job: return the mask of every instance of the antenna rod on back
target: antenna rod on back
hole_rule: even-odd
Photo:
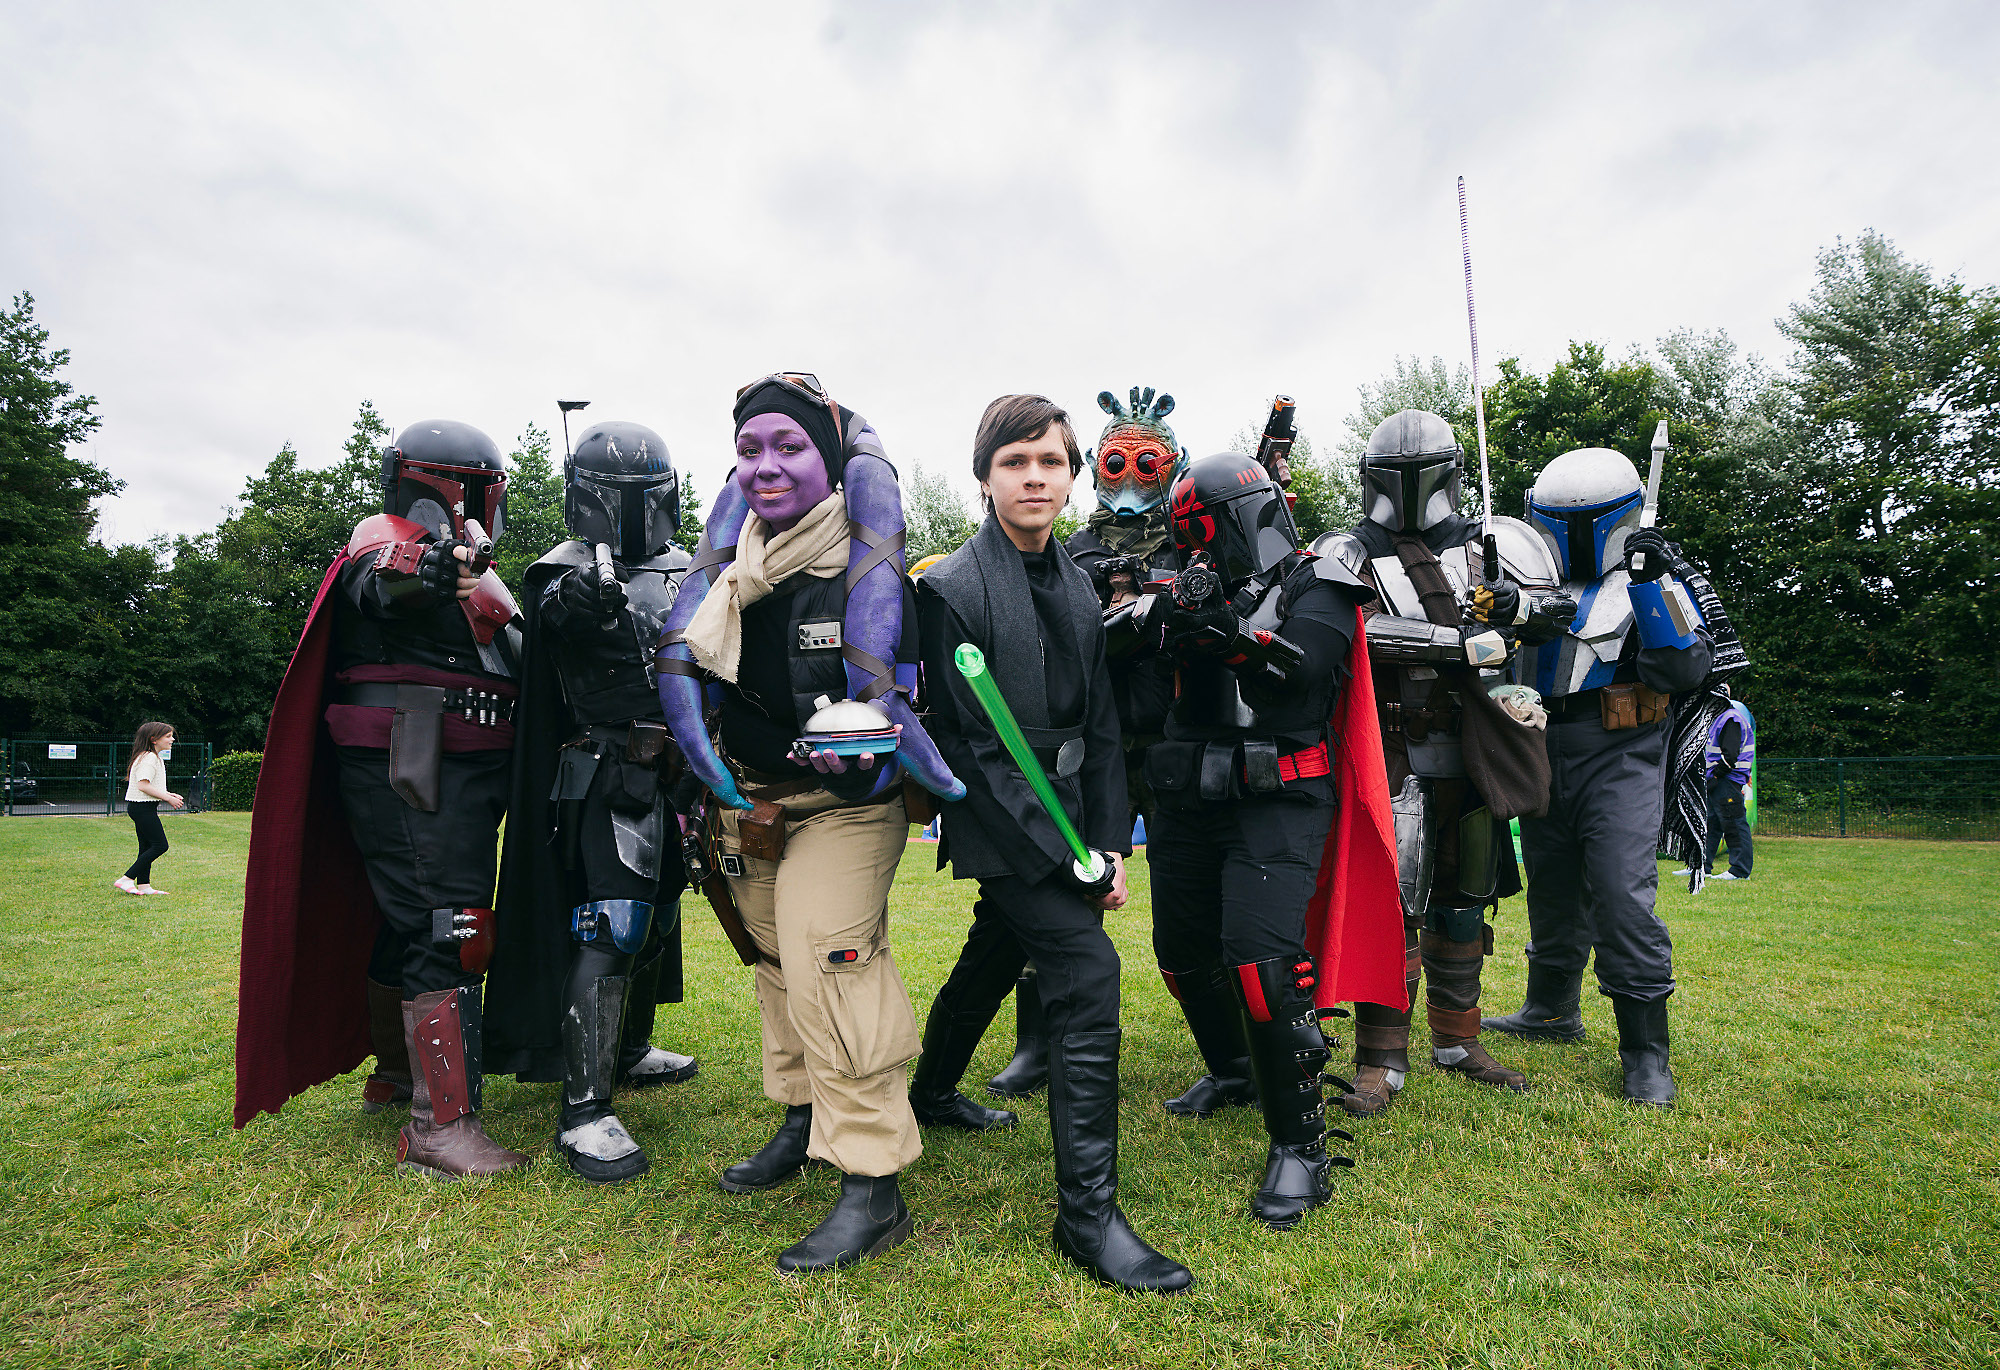
[[[1488,458],[1471,260],[1465,179],[1461,174],[1457,187],[1472,364],[1472,374],[1481,477],[1483,570],[1485,580],[1497,580],[1500,569],[1496,542],[1492,529],[1491,478]]]

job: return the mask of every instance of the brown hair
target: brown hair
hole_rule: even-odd
[[[976,433],[973,454],[973,471],[976,480],[984,482],[988,479],[993,459],[998,450],[1013,443],[1038,439],[1053,425],[1058,424],[1073,476],[1082,468],[1083,458],[1067,412],[1043,395],[1015,394],[998,397],[987,406]]]
[[[141,724],[135,733],[131,753],[128,759],[128,773],[133,765],[143,756],[153,751],[155,743],[163,736],[173,734],[176,730],[173,725],[163,722],[149,721]]]

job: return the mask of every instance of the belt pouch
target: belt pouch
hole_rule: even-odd
[[[1640,683],[1634,687],[1636,696],[1636,715],[1638,723],[1643,725],[1659,722],[1667,717],[1671,696]]]
[[[1638,727],[1639,720],[1637,708],[1636,687],[1632,684],[1615,684],[1601,687],[1599,696],[1601,724],[1608,731],[1623,730]]]
[[[1229,799],[1232,794],[1237,746],[1233,740],[1216,739],[1207,743],[1202,752],[1200,773],[1199,794],[1203,800],[1212,802]]]
[[[1270,738],[1246,738],[1243,743],[1245,787],[1252,794],[1274,793],[1281,789],[1283,784],[1276,742]]]
[[[1194,779],[1195,759],[1200,750],[1200,744],[1191,742],[1163,741],[1148,747],[1141,765],[1147,785],[1157,792],[1174,793],[1187,789]]]
[[[435,814],[440,807],[443,705],[446,691],[438,687],[398,684],[390,737],[389,762],[391,788],[414,809]]]
[[[671,735],[665,724],[634,720],[630,725],[626,747],[627,760],[646,766],[652,766],[657,762],[665,750]]]
[[[782,859],[786,841],[785,812],[779,805],[768,801],[757,801],[752,811],[738,817],[738,844],[743,855],[776,863]]]
[[[933,795],[910,777],[906,772],[902,780],[902,794],[909,821],[914,824],[926,827],[937,817],[937,806]]]

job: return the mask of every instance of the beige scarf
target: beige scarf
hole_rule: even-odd
[[[742,646],[741,615],[744,609],[770,594],[774,586],[801,572],[824,579],[845,573],[850,555],[845,496],[837,490],[806,513],[792,528],[772,536],[768,524],[754,513],[746,517],[738,542],[736,559],[727,565],[690,622],[683,637],[697,665],[724,681],[737,682]]]

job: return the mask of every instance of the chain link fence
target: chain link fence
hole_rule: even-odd
[[[132,745],[130,738],[27,738],[0,740],[0,776],[4,776],[5,792],[0,798],[0,812],[8,816],[122,813],[126,788],[126,771]],[[186,808],[176,811],[163,804],[159,811],[164,817],[179,812],[201,812],[209,808],[212,745],[177,736],[167,765],[168,787],[185,796]]]
[[[1759,836],[1892,837],[1937,840],[2000,840],[2000,756],[1912,757],[1761,758],[1758,763],[1755,831]]]

